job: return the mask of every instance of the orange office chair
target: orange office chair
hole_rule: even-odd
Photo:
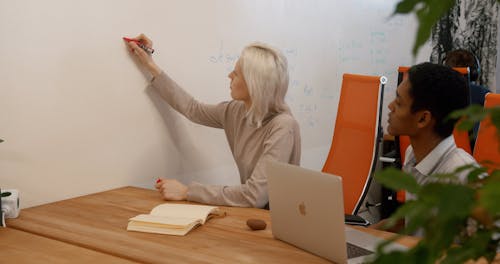
[[[478,163],[485,167],[489,168],[489,172],[491,173],[493,169],[500,169],[500,157],[499,132],[495,126],[491,122],[491,118],[489,117],[480,122],[478,134],[476,140],[473,157],[475,158]],[[484,108],[499,107],[500,105],[500,94],[488,93],[485,98]]]
[[[344,209],[346,214],[356,215],[368,190],[375,167],[378,150],[378,142],[381,136],[380,118],[383,89],[387,78],[383,77],[344,74],[342,84],[332,142],[330,150],[322,171],[328,173],[334,174],[342,177],[343,181]]]

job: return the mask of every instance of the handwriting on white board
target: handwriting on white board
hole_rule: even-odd
[[[230,52],[225,50],[223,41],[220,42],[219,50],[213,54],[208,56],[208,62],[216,64],[222,64],[226,65],[226,70],[231,71],[234,65],[240,56],[238,52]],[[290,57],[297,56],[299,51],[295,48],[284,48],[283,51],[284,55],[288,58],[290,63]],[[292,71],[296,68],[294,64],[289,64],[288,66],[290,71]]]
[[[288,66],[290,77],[289,90],[285,98],[285,99],[295,114],[302,127],[312,128],[318,125],[319,120],[317,116],[319,113],[319,106],[315,103],[305,103],[303,99],[317,97],[329,99],[329,100],[334,98],[328,93],[318,93],[314,86],[311,85],[312,81],[303,79],[300,72],[296,72],[297,64],[300,60],[299,53],[300,55],[299,49],[292,47],[281,48],[288,61]],[[230,45],[225,45],[225,41],[221,41],[217,50],[207,56],[208,62],[214,64],[222,65],[227,72],[231,71],[240,56],[240,51],[233,50],[226,48]],[[352,45],[360,45],[360,43],[355,43]]]
[[[387,61],[387,58],[389,54],[389,49],[387,46],[387,37],[385,32],[379,31],[371,31],[370,34],[370,63],[375,66],[386,65]]]
[[[291,81],[290,80],[289,89],[292,90],[298,90],[305,96],[313,96],[314,94],[314,88],[307,83],[303,83],[299,80],[295,80],[295,79]]]
[[[365,49],[364,45],[361,41],[355,40],[350,40],[346,41],[339,41],[338,46],[338,54],[339,62],[341,63],[354,62],[361,61],[362,57],[362,51]]]
[[[318,112],[318,108],[316,103],[311,103],[307,104],[300,104],[299,107],[299,112],[309,113]]]
[[[225,50],[223,41],[220,42],[219,50],[217,51],[213,54],[208,56],[208,61],[211,63],[224,65],[226,72],[228,73],[232,71],[236,62],[239,58],[239,53],[237,52],[229,52]]]

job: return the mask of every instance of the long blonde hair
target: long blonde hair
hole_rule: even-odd
[[[247,85],[252,104],[247,113],[247,117],[258,127],[262,126],[262,122],[268,113],[280,113],[289,110],[284,99],[288,89],[289,77],[288,72],[287,59],[280,51],[266,44],[260,43],[253,43],[243,49],[240,59],[242,72]]]

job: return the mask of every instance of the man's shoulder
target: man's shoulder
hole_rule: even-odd
[[[477,91],[483,94],[490,92],[491,92],[487,87],[476,83],[470,83],[470,87],[476,91]]]
[[[474,104],[484,105],[485,95],[491,91],[484,86],[478,84],[472,83],[470,85],[470,89],[471,103]]]
[[[474,158],[470,154],[464,150],[457,147],[446,153],[438,167],[436,173],[453,173],[458,168],[468,165],[478,166],[478,164]],[[458,174],[459,178],[463,181],[467,173],[464,171],[459,173]]]
[[[473,164],[477,164],[476,160],[467,152],[463,149],[458,147],[456,147],[449,152],[447,156],[448,156],[446,160],[449,160],[450,162],[454,162],[465,165],[473,163]]]

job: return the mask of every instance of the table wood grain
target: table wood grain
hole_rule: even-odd
[[[180,237],[156,234],[126,231],[128,219],[139,214],[148,213],[154,206],[165,203],[156,191],[132,187],[125,187],[117,189],[25,209],[21,213],[17,219],[9,219],[8,226],[17,229],[123,258],[140,262],[153,263],[288,263],[292,262],[313,263],[328,263],[328,261],[273,238],[271,231],[271,226],[269,212],[263,209],[247,208],[220,207],[228,214],[222,218],[212,218],[204,225],[193,230],[185,236]],[[247,218],[256,218],[264,220],[268,225],[265,230],[257,231],[251,231],[246,225]]]
[[[33,263],[50,263],[54,264],[65,263],[104,263],[117,264],[138,263],[132,261],[99,252],[70,244],[10,228],[0,228],[0,263],[30,264]]]

